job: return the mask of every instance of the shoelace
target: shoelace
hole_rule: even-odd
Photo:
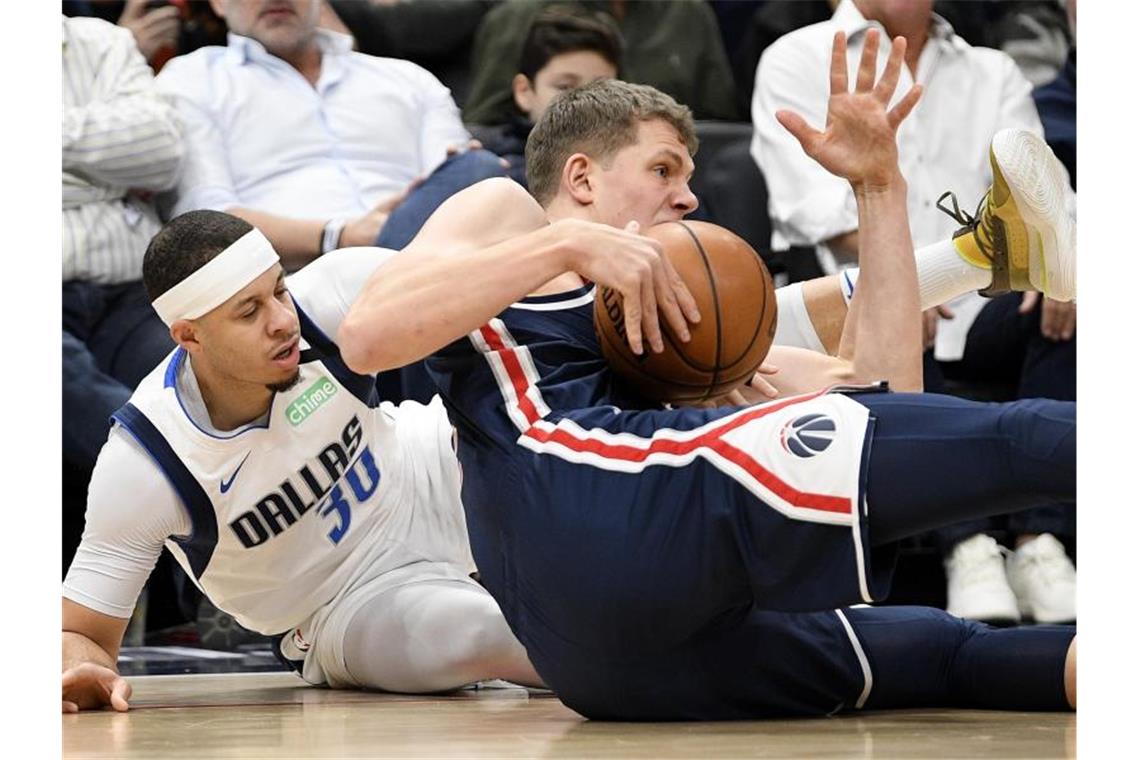
[[[955,237],[968,230],[972,234],[979,249],[991,262],[994,260],[993,247],[990,241],[994,240],[993,215],[983,213],[983,209],[988,202],[990,197],[989,190],[980,200],[973,216],[961,209],[955,195],[952,191],[947,191],[941,195],[936,203],[937,208],[963,226],[954,233]],[[948,197],[954,208],[947,207],[942,204]],[[980,236],[978,230],[980,226],[985,237]]]
[[[960,551],[954,562],[960,578],[966,583],[974,583],[985,580],[1005,579],[1005,557],[1010,554],[1009,550],[995,542],[994,546],[983,544],[979,546],[969,547],[964,551]]]

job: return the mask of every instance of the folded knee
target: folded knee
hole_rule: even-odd
[[[521,651],[521,646],[510,630],[498,607],[492,600],[488,599],[486,604],[471,609],[452,629],[449,635],[451,640],[446,657],[455,670],[483,673],[479,678],[492,678],[497,665]]]

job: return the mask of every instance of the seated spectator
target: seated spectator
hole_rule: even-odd
[[[971,45],[1001,49],[1011,57],[1026,78],[1035,86],[1050,81],[1064,63],[1067,42],[1062,15],[1056,0],[935,0],[934,10],[949,22],[959,36]],[[744,25],[736,48],[729,51],[739,101],[746,112],[752,99],[755,73],[760,56],[769,45],[780,37],[795,30],[831,18],[839,0],[765,0]]]
[[[697,119],[738,119],[731,71],[712,8],[699,0],[659,0],[592,2],[566,2],[558,3],[605,11],[615,19],[625,44],[625,54],[620,68],[626,81],[652,85],[688,105]],[[478,124],[501,124],[509,119],[513,111],[511,82],[526,36],[536,16],[555,0],[507,0],[486,14],[476,34],[472,56],[473,80],[464,110],[465,121]]]
[[[174,346],[164,324],[156,317],[141,283],[142,261],[147,245],[160,226],[150,195],[175,185],[184,155],[175,110],[156,92],[152,75],[130,32],[98,18],[63,18],[62,60],[63,86],[62,164],[63,245],[62,256],[62,332],[63,456],[69,471],[87,477],[108,434],[110,415],[126,402],[136,385]]]
[[[981,197],[993,176],[987,160],[963,163],[952,156],[986,156],[990,138],[1002,128],[1017,127],[1043,133],[1027,81],[1006,53],[967,45],[932,9],[932,0],[893,3],[882,0],[842,0],[831,19],[793,32],[773,43],[759,60],[753,104],[753,155],[768,182],[775,251],[811,245],[828,273],[854,262],[859,231],[855,200],[848,186],[816,165],[775,120],[779,109],[798,111],[818,127],[825,122],[831,40],[838,29],[849,36],[848,63],[853,72],[860,58],[866,31],[873,26],[887,30],[877,56],[885,62],[892,37],[905,36],[908,45],[899,88],[904,90],[917,80],[924,88],[922,99],[898,137],[900,164],[909,187],[908,204],[913,244],[923,247],[965,224],[969,216],[954,205],[952,216],[936,213],[947,188],[966,197]],[[1075,398],[1075,306],[1045,299],[1042,305],[1012,293],[987,300],[972,294],[952,302],[941,323],[936,313],[927,314],[926,340],[938,362],[925,377],[928,390],[937,390],[942,375],[963,383],[1002,379],[1016,386],[1018,397]],[[1017,550],[1006,567],[1000,546],[985,532],[995,527],[989,522],[966,525],[939,533],[948,579],[948,611],[963,617],[1012,623],[1024,614],[1044,622],[1058,622],[1075,616],[1074,567],[1054,537],[1071,538],[1075,527],[1072,505],[1045,505],[1006,522]]]
[[[484,147],[507,160],[511,164],[507,174],[526,188],[525,161],[525,145],[531,130],[552,99],[560,93],[597,79],[618,77],[623,40],[611,17],[605,14],[584,12],[573,8],[552,7],[537,15],[526,37],[517,72],[511,83],[513,100],[517,110],[507,123],[480,133]]]
[[[216,0],[213,4],[229,25],[228,46],[204,48],[171,61],[158,78],[159,88],[172,96],[187,126],[188,164],[173,200],[171,214],[202,208],[227,211],[255,225],[269,238],[292,270],[333,248],[363,245],[403,248],[434,208],[457,190],[479,180],[503,174],[503,163],[486,151],[459,152],[470,140],[447,89],[429,73],[411,62],[353,53],[350,37],[317,27],[322,5],[319,0],[283,0],[270,5]]]

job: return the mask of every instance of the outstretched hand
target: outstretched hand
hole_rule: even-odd
[[[788,110],[780,110],[774,116],[799,142],[805,152],[831,173],[848,180],[854,186],[876,187],[886,185],[898,175],[897,129],[918,102],[922,91],[921,85],[915,84],[893,108],[887,109],[897,85],[906,50],[906,40],[900,36],[894,39],[886,66],[879,81],[874,82],[880,31],[873,28],[867,31],[854,91],[848,91],[847,54],[846,35],[840,31],[834,36],[830,72],[830,94],[824,131],[815,130],[798,114]]]

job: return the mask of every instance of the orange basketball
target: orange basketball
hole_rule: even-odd
[[[690,290],[701,313],[701,322],[690,326],[691,341],[682,343],[662,317],[661,324],[665,347],[661,354],[653,353],[646,342],[642,356],[632,353],[627,342],[620,292],[600,286],[595,297],[594,320],[602,352],[613,371],[650,399],[668,402],[694,402],[720,396],[746,383],[757,369],[771,347],[776,325],[776,301],[772,279],[761,257],[742,238],[717,225],[696,221],[682,221],[659,224],[642,233],[661,242],[664,252]]]

